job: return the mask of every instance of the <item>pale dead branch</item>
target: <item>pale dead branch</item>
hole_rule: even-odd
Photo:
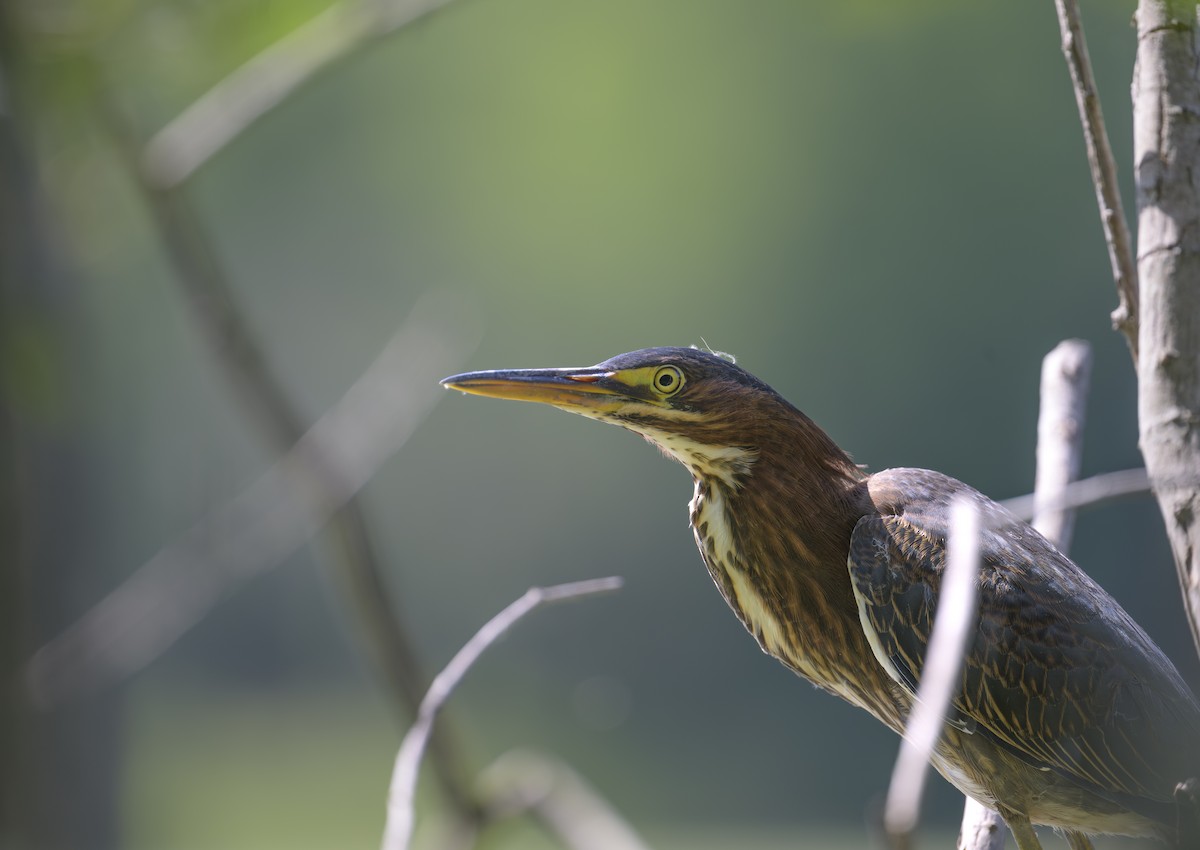
[[[420,706],[416,721],[404,737],[395,760],[388,797],[387,817],[382,845],[383,850],[406,850],[410,845],[415,819],[415,798],[420,765],[438,714],[461,680],[483,653],[524,617],[542,605],[579,598],[588,595],[616,590],[623,584],[618,576],[546,587],[533,587],[486,623],[459,651],[435,678]]]
[[[1082,455],[1082,440],[1092,360],[1090,346],[1083,340],[1067,340],[1062,342],[1044,358],[1040,386],[1040,405],[1037,433],[1033,526],[1065,552],[1072,538],[1075,513],[1073,509],[1047,506],[1060,504],[1068,486],[1078,478]]]
[[[302,439],[307,422],[271,366],[271,360],[240,304],[236,288],[201,217],[195,212],[181,186],[159,186],[145,171],[140,141],[115,101],[102,88],[98,98],[101,114],[138,190],[150,211],[153,224],[176,272],[175,276],[199,333],[241,404],[241,409],[281,455]],[[325,526],[331,572],[353,613],[352,618],[381,683],[391,696],[401,722],[407,724],[415,712],[428,681],[383,574],[376,546],[356,494],[341,499],[343,471],[319,452],[309,452],[302,456],[308,467],[296,470],[296,477],[310,487],[315,501],[337,503]],[[444,725],[432,744],[431,759],[454,808],[468,821],[478,815]]]
[[[235,287],[204,224],[180,189],[158,187],[142,172],[138,158],[139,142],[116,104],[102,95],[100,101],[104,119],[149,209],[153,223],[172,262],[189,313],[216,364],[220,366],[243,411],[280,455],[302,440],[307,422],[272,368],[269,357],[239,302]],[[318,452],[308,452],[302,456],[309,466],[299,472],[317,500],[342,504],[329,518],[326,538],[332,545],[331,561],[339,586],[344,589],[382,682],[390,690],[404,723],[408,723],[427,685],[414,649],[391,601],[373,541],[357,497],[341,498],[343,471]]]
[[[1066,496],[1078,474],[1082,455],[1083,431],[1091,368],[1091,352],[1088,343],[1078,340],[1069,340],[1061,343],[1044,358],[1040,386],[1040,402],[1036,456],[1035,491],[1032,498],[1034,527],[1065,553],[1069,548],[1074,524],[1074,506],[1068,506]],[[1008,830],[998,814],[968,797],[965,807],[956,850],[1002,850]]]
[[[569,850],[647,850],[647,845],[625,819],[569,765],[548,755],[525,750],[513,750],[503,755],[483,772],[480,783],[480,798],[490,818],[495,820],[529,814]]]
[[[444,294],[424,297],[376,360],[339,401],[304,436],[293,449],[243,492],[212,512],[176,542],[164,548],[64,632],[37,651],[28,666],[28,682],[36,702],[45,706],[83,691],[123,679],[145,666],[200,620],[233,586],[273,567],[310,538],[348,497],[362,487],[385,460],[398,450],[443,395],[437,380],[467,355],[476,342],[476,322],[466,304]],[[339,471],[340,490],[331,494],[315,490],[306,479],[314,454]]]
[[[338,2],[255,56],[207,91],[153,137],[146,148],[143,163],[146,174],[160,187],[178,186],[243,131],[324,70],[362,48],[366,43],[389,35],[448,4],[451,0],[345,0]]]
[[[956,850],[1003,850],[1009,830],[1000,815],[972,798],[966,797],[962,821],[956,845]]]
[[[1058,497],[1039,497],[1035,494],[1028,494],[1001,501],[1001,505],[1022,520],[1031,521],[1036,517],[1038,508],[1048,511],[1060,511],[1099,506],[1111,502],[1151,492],[1152,483],[1144,467],[1099,474],[1073,482],[1062,488]],[[1167,480],[1183,482],[1196,476],[1170,475]]]
[[[978,508],[972,500],[960,497],[952,503],[950,529],[947,540],[946,565],[942,576],[936,614],[921,674],[918,692],[908,719],[888,790],[884,813],[884,827],[894,850],[906,850],[912,846],[912,835],[917,824],[931,756],[942,731],[959,678],[967,646],[976,626],[980,553],[980,521]]]

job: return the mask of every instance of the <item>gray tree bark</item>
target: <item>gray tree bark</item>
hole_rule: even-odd
[[[1200,169],[1195,168],[1200,150],[1200,84],[1197,65],[1197,4],[1178,0],[1141,0],[1136,13],[1138,48],[1132,89],[1134,112],[1134,145],[1138,216],[1139,327],[1138,331],[1139,441],[1173,551],[1193,638],[1200,650],[1200,343]]]

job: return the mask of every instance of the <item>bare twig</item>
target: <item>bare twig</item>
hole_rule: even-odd
[[[1200,50],[1197,45],[1197,4],[1178,0],[1140,0],[1136,14],[1138,45],[1132,90],[1134,107],[1134,149],[1138,210],[1138,259],[1141,282],[1138,377],[1139,442],[1165,523],[1195,644],[1200,651],[1200,484],[1196,481],[1173,483],[1166,479],[1184,469],[1194,474],[1200,469],[1200,285],[1200,245],[1194,235],[1200,231],[1200,194],[1196,182],[1200,144]]]
[[[235,289],[202,222],[178,187],[158,186],[146,173],[138,157],[139,143],[118,107],[102,93],[99,102],[107,125],[148,208],[171,259],[191,313],[218,364],[248,412],[279,453],[285,452],[302,439],[306,422],[275,375],[248,319],[240,309]],[[305,464],[296,473],[316,500],[340,506],[329,515],[327,536],[332,545],[334,576],[349,601],[366,650],[403,723],[408,722],[420,701],[427,680],[383,578],[375,547],[353,489],[348,494],[337,459],[311,450],[296,458]],[[477,814],[444,731],[440,731],[433,745],[433,760],[452,803],[468,820]]]
[[[623,582],[618,576],[546,587],[533,587],[486,623],[459,651],[435,678],[421,703],[416,720],[403,740],[396,757],[388,796],[387,817],[382,845],[383,850],[408,850],[415,820],[414,805],[420,765],[438,713],[468,671],[485,651],[504,635],[521,619],[542,605],[618,589]]]
[[[481,777],[481,798],[490,818],[497,819],[529,814],[534,817],[569,850],[646,850],[646,844],[627,821],[575,771],[562,761],[543,754],[515,749],[504,754],[485,770]]]
[[[441,396],[437,381],[450,365],[461,360],[476,341],[459,305],[443,298],[424,298],[377,359],[332,409],[278,462],[244,492],[216,510],[176,542],[163,549],[67,630],[41,648],[29,663],[28,680],[36,700],[44,705],[129,676],[154,659],[204,616],[232,585],[273,567],[322,527],[339,505],[366,483],[375,470],[405,442]],[[312,455],[319,455],[340,470],[341,489],[333,494],[315,495],[308,479]]]
[[[950,532],[948,536],[946,564],[942,577],[936,613],[916,698],[909,716],[889,787],[884,814],[884,826],[892,846],[898,850],[911,847],[912,835],[917,823],[930,759],[941,733],[959,678],[967,645],[976,625],[980,552],[980,520],[978,506],[967,498],[956,498],[951,507]]]
[[[1065,486],[1057,497],[1040,497],[1036,494],[1028,494],[1004,500],[1000,504],[1019,518],[1028,521],[1034,520],[1038,509],[1049,511],[1060,511],[1099,506],[1106,503],[1149,493],[1152,483],[1144,467],[1099,474],[1088,478],[1072,482]],[[1170,475],[1168,481],[1185,481],[1189,476]]]
[[[1091,346],[1080,340],[1069,340],[1061,343],[1044,358],[1041,379],[1036,461],[1033,525],[1063,552],[1069,549],[1074,523],[1074,508],[1066,506],[1065,497],[1080,468],[1086,402],[1091,370]],[[1007,831],[999,814],[968,798],[965,806],[957,850],[1002,850]]]
[[[144,172],[160,187],[177,186],[247,128],[311,79],[373,40],[387,36],[448,4],[451,0],[341,0],[258,54],[211,88],[152,138],[144,153]]]
[[[1125,336],[1135,363],[1138,359],[1139,285],[1131,238],[1122,205],[1116,167],[1108,137],[1076,0],[1055,0],[1062,41],[1062,48],[1069,69],[1083,131],[1086,150],[1098,204],[1112,271],[1118,294],[1119,304],[1112,314],[1113,326]]]
[[[207,232],[180,191],[155,186],[140,169],[136,154],[138,145],[114,103],[102,102],[106,122],[152,215],[153,222],[168,250],[192,316],[214,357],[249,414],[277,451],[284,453],[301,440],[305,430],[304,419],[274,373],[252,327],[239,306],[234,288]],[[317,500],[342,505],[329,516],[329,530],[341,583],[350,597],[380,675],[407,720],[419,702],[426,683],[409,639],[395,615],[361,508],[352,494],[347,496],[343,474],[334,459],[314,450],[299,457],[307,466],[298,472]]]

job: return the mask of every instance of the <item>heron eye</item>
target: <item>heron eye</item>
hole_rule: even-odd
[[[666,366],[658,370],[655,374],[653,379],[653,383],[656,389],[663,394],[668,395],[675,393],[682,387],[683,381],[683,376],[678,368],[671,366]]]

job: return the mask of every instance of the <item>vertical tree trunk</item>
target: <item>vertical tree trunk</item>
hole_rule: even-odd
[[[1136,15],[1138,46],[1133,85],[1135,162],[1138,212],[1138,266],[1140,285],[1138,365],[1140,445],[1166,525],[1193,634],[1200,650],[1200,191],[1200,170],[1197,161],[1200,150],[1200,84],[1197,79],[1197,5],[1179,0],[1141,0]]]
[[[4,357],[0,402],[0,731],[0,847],[105,850],[119,846],[118,807],[122,697],[115,690],[48,711],[34,713],[25,684],[25,667],[33,645],[74,617],[78,607],[63,589],[84,585],[95,568],[92,553],[98,532],[86,432],[80,423],[75,379],[86,370],[80,357],[79,296],[71,274],[63,272],[62,249],[54,237],[28,140],[28,94],[20,71],[24,68],[11,5],[0,0],[0,357]]]
[[[7,393],[0,389],[0,754],[0,847],[33,846],[25,787],[32,759],[27,744],[29,720],[28,707],[21,684],[21,669],[29,650],[27,614],[28,598],[28,572],[21,522],[21,464],[16,442],[16,415]],[[13,300],[10,289],[13,240],[6,238],[19,211],[14,191],[0,192],[0,316],[8,315]],[[12,149],[9,122],[0,115],[0,186],[10,186],[15,182],[17,161]]]
[[[22,678],[23,666],[30,652],[29,612],[30,574],[25,523],[26,466],[19,442],[19,418],[12,377],[0,384],[0,847],[34,847],[37,839],[31,811],[34,795],[29,787],[34,767],[34,755],[30,746],[31,714]],[[21,302],[16,282],[27,271],[28,167],[20,149],[11,114],[0,103],[0,319],[4,324],[0,331],[10,334],[18,327],[14,316]],[[14,355],[11,343],[0,350],[4,372],[12,375]],[[0,14],[0,52],[8,46],[7,32]],[[0,61],[0,92],[7,80],[5,65]]]

